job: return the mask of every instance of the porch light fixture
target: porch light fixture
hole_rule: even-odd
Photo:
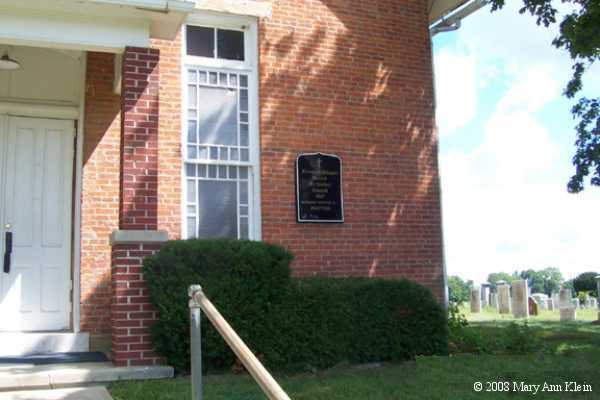
[[[21,68],[21,64],[17,61],[15,60],[10,58],[6,52],[0,59],[0,70],[17,70]]]

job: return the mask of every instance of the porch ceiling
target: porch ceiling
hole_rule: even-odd
[[[133,46],[148,47],[150,38],[173,39],[186,16],[194,10],[194,1],[184,0],[5,0],[0,1],[0,44],[5,44],[114,52],[122,52],[125,46]]]

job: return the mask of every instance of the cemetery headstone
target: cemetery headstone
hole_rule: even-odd
[[[495,308],[493,309],[498,310],[498,294],[496,293],[490,293],[490,307]]]
[[[471,313],[479,313],[481,310],[481,303],[480,290],[477,286],[477,288],[473,288],[471,289],[470,298],[470,307]]]
[[[497,289],[498,293],[498,306],[500,314],[510,314],[510,289],[509,285],[504,282],[501,283],[498,283]]]
[[[512,309],[513,307],[513,316],[516,318],[528,318],[529,316],[528,288],[526,280],[516,280],[512,282],[513,296]]]
[[[488,306],[489,304],[490,284],[488,283],[482,283],[481,286],[481,306],[482,308]]]
[[[539,306],[537,302],[533,297],[529,297],[528,300],[528,311],[530,316],[537,316],[539,312]]]
[[[598,275],[597,277],[596,275],[597,289],[597,301],[598,313],[598,317],[597,319],[600,323],[600,275]]]
[[[547,301],[548,297],[546,294],[542,293],[536,293],[531,295],[531,296],[536,302],[537,303],[540,310],[546,310],[547,308]]]
[[[566,288],[564,288],[560,290],[559,295],[559,308],[567,308],[571,307],[571,301],[572,297],[571,290]]]
[[[560,308],[560,299],[559,292],[553,292],[551,296],[551,297],[553,301],[553,305],[556,309]]]
[[[571,307],[563,307],[561,308],[560,309],[560,321],[563,322],[575,321],[576,319],[577,311],[575,308]]]

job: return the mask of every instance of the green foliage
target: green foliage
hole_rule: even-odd
[[[573,6],[570,11],[563,16],[559,26],[559,34],[551,43],[556,47],[566,49],[571,56],[573,74],[564,91],[566,97],[573,98],[582,90],[584,73],[600,58],[600,0],[522,0],[523,6],[519,11],[523,13],[527,12],[536,18],[536,23],[547,27],[557,22],[558,11],[556,7],[561,3],[567,3]],[[575,173],[570,180],[567,186],[568,190],[575,193],[583,190],[585,179],[591,175],[590,184],[596,186],[600,186],[600,98],[590,98],[581,97],[572,108],[572,115],[578,122],[576,126],[576,152],[573,158]],[[505,0],[491,0],[492,6],[492,12],[505,6]]]
[[[457,318],[457,322],[449,323],[450,328],[449,337],[449,349],[451,353],[456,354],[466,353],[485,354],[523,354],[532,353],[541,348],[541,342],[539,333],[531,328],[527,323],[523,324],[511,322],[507,327],[499,328],[495,335],[491,335],[487,332],[476,327],[468,325],[464,316]]]
[[[166,357],[168,362],[180,371],[188,370],[189,360],[189,314],[187,288],[192,284],[201,284],[205,293],[228,320],[238,331],[243,339],[248,339],[248,334],[253,333],[256,340],[266,333],[263,327],[268,325],[268,316],[273,313],[274,306],[286,295],[290,279],[289,263],[293,260],[291,254],[282,248],[260,242],[224,240],[189,240],[168,242],[161,251],[144,261],[144,273],[149,285],[151,300],[161,317],[151,330],[157,353]],[[215,367],[230,365],[234,362],[234,357],[216,331],[211,326],[204,316],[201,322],[203,329],[202,355]]]
[[[596,277],[600,274],[596,272],[586,272],[577,276],[573,281],[573,288],[575,292],[593,292],[597,297],[597,284]]]
[[[397,361],[412,358],[417,355],[447,353],[447,326],[444,311],[428,289],[406,280],[310,278],[297,280],[290,277],[291,254],[280,247],[259,242],[220,239],[176,241],[168,242],[161,251],[144,261],[144,272],[150,288],[152,302],[159,312],[159,320],[151,330],[157,352],[180,372],[189,371],[189,325],[187,289],[191,284],[201,284],[206,294],[245,342],[273,370],[310,370],[327,367],[343,362]],[[223,369],[234,366],[235,357],[208,321],[202,317],[202,351],[204,368]]]
[[[272,328],[281,332],[281,342],[277,347],[286,350],[278,355],[282,358],[271,364],[280,369],[301,369],[324,368],[345,361],[360,363],[378,361],[398,361],[412,358],[417,355],[447,353],[447,329],[444,311],[427,289],[407,280],[392,281],[388,280],[359,278],[338,279],[324,278],[306,278],[294,281],[290,288],[289,295],[279,309],[279,314],[274,316],[275,324]]]
[[[592,295],[592,292],[586,291],[581,291],[576,293],[576,296],[579,301],[580,306],[581,305],[584,305],[589,296]]]
[[[544,293],[550,296],[554,292],[559,291],[563,278],[562,274],[558,268],[550,267],[537,271],[531,269],[522,271],[519,278],[527,280],[531,289],[531,293]]]
[[[490,288],[494,291],[495,291],[497,287],[497,283],[500,281],[505,281],[510,284],[515,278],[511,275],[505,272],[500,272],[496,273],[490,273],[487,278],[487,282],[490,283]]]
[[[449,301],[456,304],[460,304],[469,300],[469,291],[473,285],[473,281],[463,281],[460,277],[456,276],[449,276],[447,281],[449,293]]]
[[[454,354],[467,353],[514,354],[522,354],[534,352],[539,345],[540,341],[538,333],[529,327],[527,323],[523,324],[512,322],[500,332],[498,334],[490,335],[478,328],[470,326],[465,316],[460,312],[459,307],[455,305],[450,305],[448,312],[449,342],[449,351]]]

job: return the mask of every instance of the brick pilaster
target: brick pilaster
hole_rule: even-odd
[[[123,366],[159,364],[160,359],[153,351],[149,329],[156,319],[156,314],[150,302],[148,289],[142,273],[142,260],[159,250],[162,242],[167,238],[166,232],[157,231],[158,219],[158,139],[159,117],[159,51],[155,49],[127,47],[123,55],[122,75],[121,138],[119,216],[119,230],[112,233],[111,273],[112,281],[111,305],[112,356],[114,364]]]
[[[123,56],[122,93],[122,119],[121,154],[121,188],[119,220],[120,229],[149,230],[157,230],[158,184],[158,145],[159,107],[159,50],[148,48],[127,47]]]
[[[150,302],[148,289],[142,273],[142,262],[144,258],[153,254],[160,249],[160,243],[122,243],[115,242],[112,248],[112,272],[113,292],[111,308],[112,342],[112,358],[114,363],[119,366],[148,365],[158,364],[162,360],[154,353],[149,331],[149,327],[153,324],[157,316]]]

